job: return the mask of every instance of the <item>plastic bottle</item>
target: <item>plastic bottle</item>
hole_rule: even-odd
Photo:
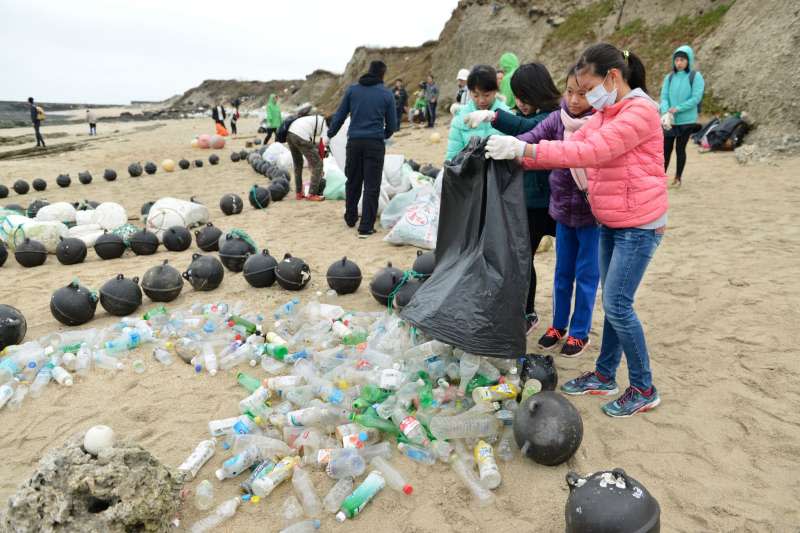
[[[373,470],[366,478],[345,500],[336,516],[336,520],[341,523],[349,519],[355,518],[363,509],[385,485],[385,480],[379,471]]]
[[[155,360],[156,360],[163,365],[167,366],[171,365],[174,361],[170,353],[166,350],[159,347],[154,348],[152,353]]]
[[[77,375],[84,376],[88,373],[92,363],[92,354],[88,344],[82,344],[77,353],[76,352],[75,371]]]
[[[307,471],[303,470],[298,464],[294,470],[292,478],[292,483],[294,491],[300,501],[307,516],[312,517],[316,517],[321,514],[322,504],[316,492],[313,481]]]
[[[4,407],[14,395],[14,388],[10,383],[6,383],[0,386],[0,410]]]
[[[53,363],[47,363],[38,371],[35,378],[30,386],[29,393],[31,397],[36,398],[41,395],[45,387],[49,384],[52,379],[52,370],[54,366]]]
[[[300,520],[304,515],[304,510],[298,499],[294,494],[290,494],[283,503],[283,516],[286,523],[293,524]]]
[[[238,417],[231,417],[233,418],[222,419],[209,421],[208,425],[209,431],[212,437],[219,437],[223,435],[234,433],[233,426],[239,421]]]
[[[428,465],[436,464],[436,457],[433,452],[425,448],[411,444],[400,442],[397,446],[401,453],[407,457],[417,462]]]
[[[290,375],[281,376],[270,378],[263,380],[263,385],[271,390],[278,390],[285,389],[302,385],[305,381],[302,376]]]
[[[497,434],[498,426],[497,420],[493,415],[487,414],[475,415],[441,416],[435,416],[431,419],[430,428],[432,434],[438,439],[453,439],[487,437]]]
[[[390,463],[381,457],[374,457],[371,461],[370,465],[380,471],[384,478],[387,486],[396,491],[409,495],[413,492],[413,487],[409,484],[406,481],[400,472],[395,469]]]
[[[28,386],[23,384],[19,384],[16,388],[12,397],[7,404],[10,409],[18,409],[21,405],[29,390]]]
[[[202,480],[195,489],[195,505],[199,510],[204,511],[208,510],[213,506],[214,494],[213,486],[209,480]]]
[[[237,375],[237,382],[250,393],[251,393],[258,389],[261,385],[261,381],[243,372],[239,372]]]
[[[266,476],[275,468],[276,464],[272,459],[267,458],[260,463],[254,468],[252,470],[247,480],[243,481],[240,486],[246,493],[251,494],[253,493],[252,484],[257,480]]]
[[[243,451],[226,460],[220,469],[216,470],[215,475],[221,481],[225,479],[236,477],[255,464],[262,459],[259,450],[256,446],[250,446]]]
[[[366,427],[373,427],[385,433],[396,436],[400,434],[400,430],[390,421],[377,416],[374,410],[370,409],[359,415],[355,414],[350,415],[351,420]]]
[[[121,370],[125,367],[120,361],[115,358],[108,355],[105,350],[101,349],[94,352],[93,357],[94,364],[99,368],[110,370]]]
[[[263,344],[263,353],[265,353],[271,357],[279,361],[284,361],[289,352],[287,345],[286,344],[270,343]]]
[[[281,483],[291,476],[295,465],[300,463],[298,456],[290,456],[282,459],[268,475],[253,482],[252,485],[253,493],[262,498],[268,495]]]
[[[212,531],[224,522],[234,516],[241,501],[239,497],[227,500],[219,505],[212,514],[200,520],[192,525],[190,531],[192,533],[204,533],[208,531]]]
[[[202,357],[203,363],[205,367],[209,374],[213,376],[217,374],[219,366],[218,365],[218,359],[213,347],[210,343],[207,342],[202,344]]]
[[[495,460],[492,446],[483,440],[479,440],[474,448],[474,458],[479,470],[479,479],[482,485],[489,489],[496,489],[500,484],[502,479]]]
[[[289,345],[287,341],[274,332],[268,332],[266,335],[266,339],[268,343],[279,345],[285,345],[283,346]]]
[[[453,451],[453,446],[445,440],[434,440],[431,444],[431,449],[436,457],[443,462],[449,462],[450,457]]]
[[[337,481],[324,498],[323,502],[323,506],[326,511],[332,513],[336,513],[340,508],[345,499],[352,493],[354,486],[354,482],[352,478],[347,477]]]
[[[73,379],[71,374],[67,370],[60,366],[54,366],[52,369],[52,376],[55,381],[60,385],[65,386],[73,386]]]
[[[320,528],[321,522],[317,519],[310,519],[312,520],[307,520],[293,524],[281,530],[279,533],[313,533]]]
[[[183,471],[188,475],[188,479],[194,479],[200,469],[215,453],[216,441],[213,439],[208,439],[200,442],[195,449],[178,468],[179,471]]]
[[[361,475],[366,468],[366,462],[356,449],[344,449],[332,457],[326,468],[327,475],[335,479],[341,479],[347,477],[356,477]]]
[[[392,447],[390,443],[386,441],[368,446],[358,449],[359,454],[368,462],[376,457],[381,457],[385,459],[390,459],[392,452]]]
[[[125,332],[120,336],[113,340],[106,342],[104,346],[107,352],[111,354],[119,353],[132,350],[136,348],[142,344],[153,340],[152,333],[149,329],[145,329],[141,330],[137,329],[132,329],[129,331]]]
[[[510,383],[507,382],[488,387],[480,387],[473,389],[472,394],[473,401],[477,403],[482,402],[493,402],[516,398],[520,392],[520,388]]]
[[[468,385],[477,372],[480,366],[480,358],[474,355],[464,353],[461,357],[459,365],[459,376],[460,380],[459,389],[462,394],[466,393]]]
[[[415,346],[409,349],[402,354],[402,359],[410,359],[432,355],[446,355],[450,353],[452,349],[448,344],[435,340],[434,340]]]
[[[500,439],[497,445],[497,450],[496,454],[499,459],[505,462],[508,462],[514,459],[513,429],[513,418],[511,419],[502,419],[503,427]]]
[[[295,314],[300,301],[299,299],[293,299],[279,307],[274,314],[275,320],[279,320],[287,318]]]
[[[399,404],[395,408],[392,414],[392,419],[406,438],[412,443],[422,446],[426,446],[430,443],[427,434],[419,421],[414,416],[407,413]]]
[[[479,506],[483,507],[491,504],[495,501],[495,497],[492,492],[481,485],[472,468],[465,463],[458,454],[453,454],[450,461],[453,469],[459,478],[475,497]]]

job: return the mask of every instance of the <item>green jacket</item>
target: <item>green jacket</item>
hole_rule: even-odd
[[[665,76],[660,95],[660,113],[665,113],[672,107],[676,107],[674,125],[688,125],[698,123],[698,106],[702,100],[705,86],[704,80],[700,72],[695,71],[694,78],[690,84],[690,74],[695,62],[693,50],[687,45],[677,47],[673,54],[673,67],[671,72]],[[674,66],[675,56],[678,52],[685,52],[688,57],[688,65],[687,70],[677,71]]]
[[[267,127],[276,129],[280,127],[282,120],[281,111],[279,105],[277,104],[275,95],[271,94],[269,97],[268,103],[266,107],[266,119]]]
[[[469,128],[464,122],[464,118],[468,113],[478,110],[474,101],[470,101],[467,105],[461,107],[452,120],[449,133],[447,151],[445,159],[449,161],[453,159],[456,155],[468,145],[470,138],[477,136],[484,138],[493,135],[500,135],[500,132],[493,128],[490,123],[482,123],[476,128]],[[499,99],[496,98],[490,110],[495,111],[502,110],[507,111],[510,109]]]
[[[523,177],[526,205],[528,209],[549,208],[550,193],[549,178],[550,170],[535,170],[533,171],[525,171]],[[541,122],[550,115],[550,111],[541,112],[528,116],[517,115],[499,110],[493,123],[494,127],[503,134],[517,136],[532,130]]]
[[[514,53],[506,52],[501,57],[499,63],[500,68],[504,71],[504,76],[499,89],[506,99],[506,103],[509,108],[514,108],[516,105],[515,98],[511,86],[511,79],[514,73],[520,65],[519,59]]]

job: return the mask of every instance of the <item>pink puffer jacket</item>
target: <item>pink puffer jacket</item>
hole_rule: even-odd
[[[589,188],[589,198],[592,211],[599,222],[611,228],[631,228],[651,223],[663,215],[668,209],[667,178],[664,169],[663,137],[658,110],[651,101],[643,97],[634,97],[624,99],[596,114],[568,141],[541,141],[536,147],[535,159],[524,158],[521,165],[527,169],[570,168],[587,168]]]

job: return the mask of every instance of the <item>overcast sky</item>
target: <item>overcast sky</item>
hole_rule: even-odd
[[[87,103],[127,103],[131,100],[161,100],[200,84],[203,79],[301,79],[318,67],[342,73],[356,46],[411,46],[437,38],[458,0],[263,0],[208,1],[201,0],[0,0],[0,100],[23,100],[32,95],[40,101]]]

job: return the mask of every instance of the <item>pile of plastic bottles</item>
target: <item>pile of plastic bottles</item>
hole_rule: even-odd
[[[186,310],[153,309],[140,318],[126,318],[107,330],[70,331],[8,348],[0,363],[0,405],[18,406],[28,394],[36,397],[50,382],[71,387],[74,374],[83,375],[93,368],[119,372],[129,365],[141,372],[144,363],[135,357],[146,349],[164,366],[181,359],[199,373],[235,375],[242,388],[242,399],[228,418],[208,422],[209,439],[202,441],[179,468],[191,480],[218,450],[226,455],[213,471],[217,478],[241,485],[242,496],[222,502],[214,511],[191,527],[192,532],[210,531],[235,514],[241,502],[260,502],[284,481],[291,481],[294,494],[282,505],[289,533],[317,530],[322,513],[333,513],[339,522],[354,519],[385,486],[409,496],[414,488],[390,462],[394,448],[409,459],[427,465],[447,463],[480,504],[490,504],[502,479],[496,460],[510,461],[516,452],[511,424],[522,392],[516,361],[478,357],[425,338],[392,313],[349,313],[335,303],[322,303],[316,298],[302,307],[297,299],[280,306],[268,322],[262,315],[244,314],[242,304],[197,304]],[[195,488],[195,505],[203,511],[213,508],[213,486],[205,480]],[[308,473],[313,469],[324,470],[335,482],[326,495],[319,494]]]

